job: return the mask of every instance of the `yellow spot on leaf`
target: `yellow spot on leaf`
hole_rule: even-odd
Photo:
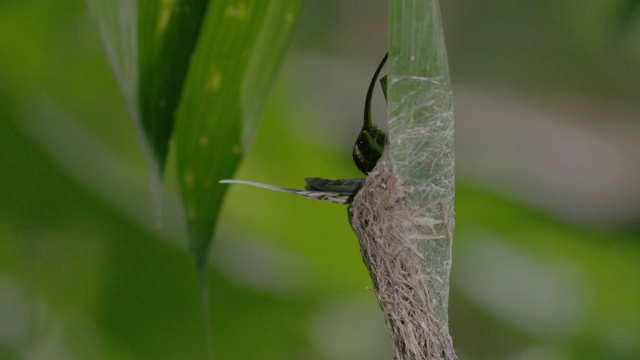
[[[237,6],[233,7],[228,7],[226,13],[228,16],[233,17],[240,19],[243,19],[247,17],[249,11],[245,4],[240,2]]]
[[[176,11],[176,0],[163,0],[161,4],[161,8],[160,13],[158,17],[158,22],[156,25],[156,36],[162,36],[166,30],[170,22],[174,12]]]
[[[190,171],[186,171],[184,174],[184,181],[186,186],[191,187],[194,185],[195,181],[195,179],[193,173]]]
[[[209,140],[207,136],[203,135],[199,138],[199,144],[202,146],[204,146],[208,145]]]
[[[156,29],[156,36],[159,36],[164,33],[170,21],[172,13],[171,8],[163,8],[158,18],[158,21]]]
[[[285,22],[289,23],[293,22],[294,18],[294,14],[290,13],[286,13],[284,18]]]
[[[219,90],[221,86],[222,77],[221,73],[215,70],[213,70],[211,75],[205,85],[206,89],[214,92]]]
[[[232,148],[232,152],[237,155],[237,154],[241,154],[242,150],[240,145],[236,145]]]

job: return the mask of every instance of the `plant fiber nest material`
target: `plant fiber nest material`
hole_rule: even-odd
[[[442,288],[443,281],[431,267],[441,265],[428,263],[423,254],[429,241],[448,241],[443,233],[447,230],[446,219],[435,219],[407,198],[414,188],[407,181],[403,181],[394,173],[389,151],[385,151],[375,169],[371,172],[349,208],[349,219],[352,227],[359,239],[363,261],[368,269],[379,301],[394,348],[394,358],[398,360],[447,359],[456,359],[446,319],[446,304],[440,304],[437,298],[448,298],[447,294],[431,294],[430,291],[448,291],[448,278]]]

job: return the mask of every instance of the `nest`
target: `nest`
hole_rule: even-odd
[[[426,208],[421,208],[409,199],[414,189],[407,181],[403,181],[394,173],[391,161],[386,151],[375,168],[368,176],[362,188],[355,197],[348,210],[350,223],[359,240],[363,260],[371,276],[377,296],[394,348],[394,358],[415,360],[430,359],[456,359],[447,323],[447,310],[451,237],[449,231],[452,227],[444,217],[449,212],[443,211],[440,219],[434,219]],[[444,254],[429,255],[429,251],[437,251],[445,248]]]

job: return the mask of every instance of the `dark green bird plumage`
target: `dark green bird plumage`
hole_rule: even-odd
[[[373,169],[380,158],[386,144],[386,134],[372,123],[371,116],[371,104],[373,92],[379,75],[388,57],[387,53],[378,66],[375,72],[368,89],[365,102],[364,117],[363,126],[359,134],[353,149],[353,158],[356,165],[363,173],[367,174]]]

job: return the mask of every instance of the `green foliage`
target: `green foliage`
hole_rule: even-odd
[[[173,236],[165,219],[163,231],[155,230],[147,179],[135,129],[103,54],[94,25],[82,1],[1,1],[0,11],[0,258],[0,358],[157,359],[202,359],[206,357],[201,310],[192,263],[179,236]],[[558,212],[525,201],[526,197],[503,183],[490,183],[461,162],[457,176],[456,221],[450,309],[451,331],[460,357],[477,359],[554,358],[635,360],[640,358],[640,261],[640,234],[637,227],[603,222],[596,224],[570,222]],[[211,272],[211,312],[215,351],[219,359],[390,359],[386,333],[356,241],[346,221],[344,207],[248,188],[232,187],[221,216]],[[577,100],[604,105],[598,111],[626,106],[633,111],[637,98],[638,61],[616,67],[582,51],[601,48],[593,33],[606,34],[609,28],[578,21],[583,2],[546,1],[510,6],[498,2],[443,9],[444,23],[456,32],[446,33],[453,75],[462,91],[454,93],[457,106],[465,103],[464,82],[471,81],[479,92],[489,92],[497,80],[506,92],[520,94],[517,100],[546,115],[551,111],[537,93],[565,108]],[[309,81],[310,75],[299,70],[344,54],[326,52],[327,48],[353,49],[353,25],[344,11],[338,19],[327,2],[304,2],[316,8],[299,25],[313,23],[312,33],[298,33],[297,52],[275,89],[257,139],[242,161],[237,177],[293,187],[303,184],[303,176],[358,177],[348,152],[360,122],[363,92],[384,45],[382,39],[371,39],[369,66],[351,62],[337,83],[349,83],[351,74],[361,72],[361,81],[353,99],[353,116],[327,120],[341,104],[320,102],[328,83]],[[536,308],[539,314],[555,314],[557,319],[532,331],[523,318]],[[538,171],[543,163],[524,156],[513,172],[533,168]],[[459,132],[458,145],[476,141],[473,127]],[[483,126],[482,112],[469,110],[466,125]],[[601,119],[611,131],[622,124],[614,117]],[[181,208],[166,195],[165,214]],[[496,159],[487,158],[487,163],[472,164],[494,172]],[[351,133],[337,131],[331,124],[352,123]],[[576,129],[590,130],[597,120],[582,126],[574,117]],[[490,292],[473,293],[469,290],[470,279],[475,285]],[[369,21],[371,13],[357,12],[352,18]],[[589,16],[611,18],[606,11],[589,11]],[[617,211],[632,204],[627,202],[609,204]],[[606,188],[577,194],[590,198]],[[330,139],[313,130],[330,128]],[[526,258],[527,271],[513,271]],[[551,291],[545,284],[559,284],[560,291]],[[504,296],[517,296],[515,301],[505,302]],[[612,2],[597,0],[606,9]],[[637,58],[628,46],[628,58]],[[171,160],[166,171],[176,170]],[[539,186],[532,177],[527,185]],[[505,308],[519,310],[507,315]],[[621,158],[606,158],[618,164]],[[524,287],[532,292],[513,291]]]
[[[242,133],[246,127],[254,129],[271,84],[277,65],[288,42],[300,1],[283,0],[266,2],[257,0],[252,2],[218,1],[211,3],[207,10],[206,19],[198,40],[198,46],[193,55],[181,102],[178,110],[175,134],[178,175],[184,201],[191,247],[200,273],[204,272],[211,237],[226,187],[217,182],[222,179],[231,178],[247,144],[243,144],[243,135],[253,138],[253,134]]]
[[[140,80],[139,97],[141,127],[149,144],[150,150],[161,171],[164,167],[175,120],[175,112],[181,97],[182,88],[189,66],[192,53],[198,39],[201,25],[204,17],[208,1],[198,0],[180,0],[171,2],[152,0],[140,0],[139,5],[138,30],[138,44]]]
[[[171,136],[175,138],[178,174],[182,192],[192,252],[202,280],[206,271],[209,246],[226,187],[218,184],[219,180],[232,176],[244,151],[252,140],[278,65],[289,40],[301,0],[253,1],[228,0],[211,2],[187,0],[170,2],[147,0],[139,2],[105,2],[89,0],[89,4],[98,20],[106,51],[133,117],[140,128],[141,140],[147,154],[147,162],[154,178],[164,169]]]

